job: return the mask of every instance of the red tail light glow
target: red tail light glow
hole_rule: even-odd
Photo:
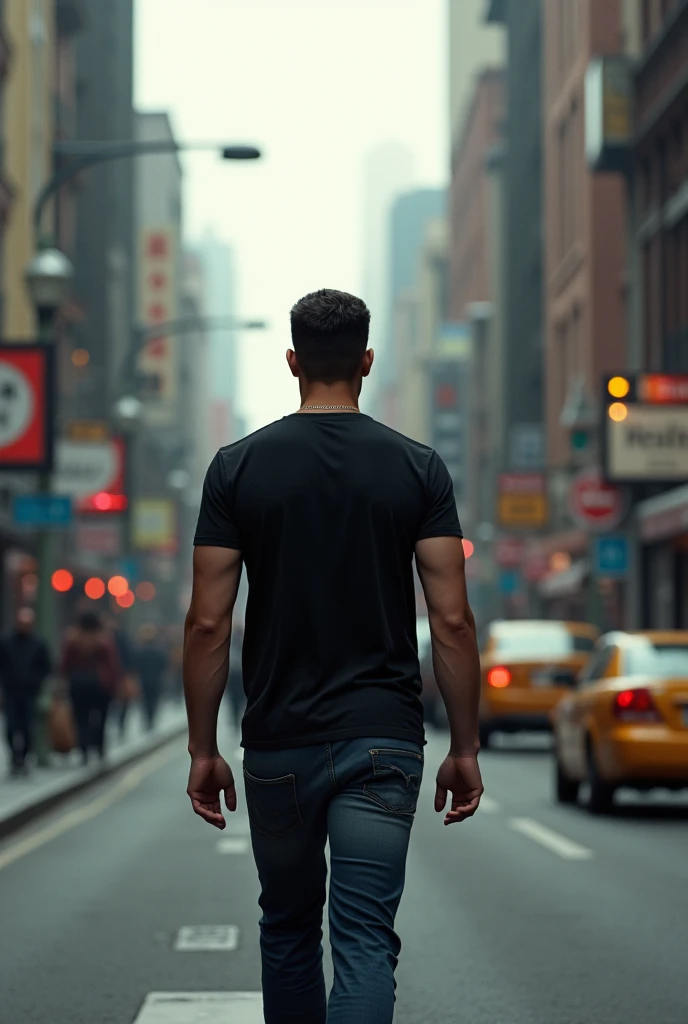
[[[649,689],[644,688],[622,690],[616,694],[614,705],[615,714],[618,720],[625,722],[656,722],[661,721],[661,717],[657,709],[652,695]]]
[[[510,685],[512,678],[512,673],[507,667],[494,667],[487,672],[487,681],[490,686],[497,688],[504,688]]]

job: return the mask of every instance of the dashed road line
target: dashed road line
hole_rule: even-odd
[[[527,818],[512,818],[509,823],[510,828],[525,836],[564,859],[571,860],[590,860],[595,856],[593,851],[573,841],[533,819]]]
[[[103,795],[85,805],[68,812],[52,823],[41,828],[21,840],[14,843],[0,853],[0,871],[18,860],[84,823],[98,816],[138,787],[145,778],[179,754],[179,745],[175,742],[152,754],[129,771]]]
[[[134,1024],[263,1024],[262,994],[253,992],[190,992],[186,993],[164,992],[152,992],[147,996]]]
[[[185,926],[179,929],[173,948],[177,952],[231,952],[237,950],[239,943],[239,928],[234,925],[202,925],[198,926]]]
[[[479,813],[481,812],[491,814],[501,813],[502,807],[497,801],[490,797],[483,795],[480,802],[479,809]]]

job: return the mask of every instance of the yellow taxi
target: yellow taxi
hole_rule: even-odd
[[[492,735],[495,731],[508,732],[549,730],[551,726],[551,712],[556,705],[574,686],[579,673],[593,652],[599,632],[595,627],[585,623],[544,620],[493,621],[489,626],[482,646],[481,666],[480,742],[483,749],[489,746]]]
[[[580,677],[576,691],[562,700],[553,713],[556,760],[556,799],[563,803],[576,803],[581,783],[588,781],[590,792],[588,808],[595,814],[611,811],[616,790],[623,785],[645,790],[657,787],[677,789],[688,787],[688,631],[656,632],[635,632],[612,632],[602,637],[593,656]]]

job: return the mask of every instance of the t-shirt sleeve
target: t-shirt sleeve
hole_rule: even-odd
[[[418,540],[434,537],[454,536],[463,537],[455,501],[453,481],[442,459],[433,451],[429,460],[427,487],[427,501],[425,513],[418,535]]]
[[[223,456],[219,451],[210,466],[206,475],[197,527],[194,542],[195,546],[209,546],[230,548],[241,550],[241,545],[238,530],[232,516],[230,488],[227,482]]]

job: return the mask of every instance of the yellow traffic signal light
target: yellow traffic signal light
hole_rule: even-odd
[[[621,376],[615,376],[608,381],[608,391],[611,396],[618,399],[624,398],[629,394],[631,386],[629,380]]]

